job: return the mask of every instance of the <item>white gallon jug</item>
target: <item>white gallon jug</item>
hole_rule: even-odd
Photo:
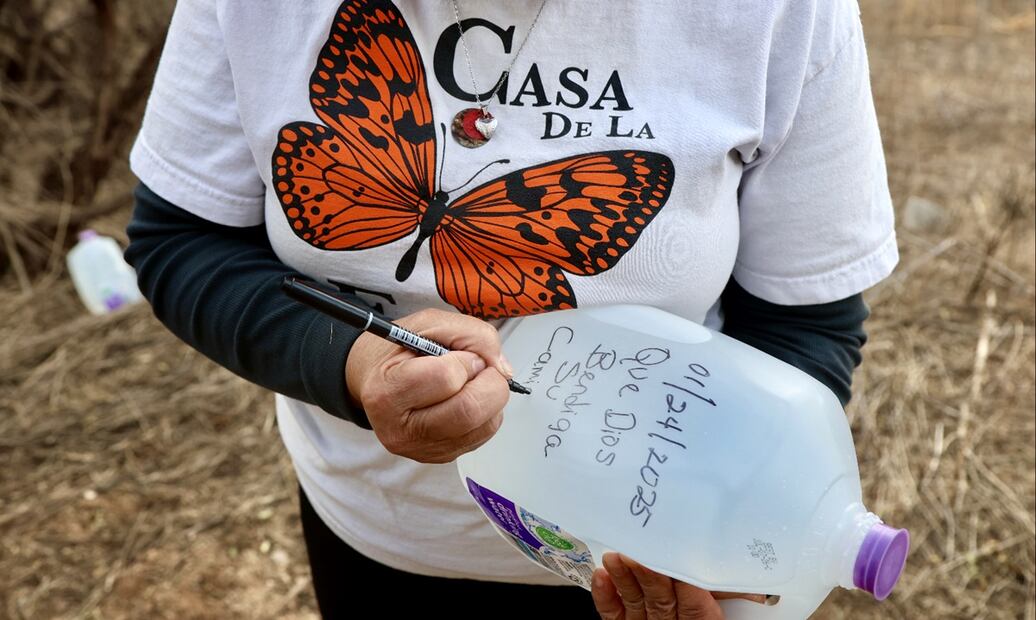
[[[654,570],[708,590],[768,594],[775,603],[765,605],[741,599],[720,602],[729,620],[806,619],[836,586],[864,589],[880,601],[889,595],[903,567],[909,542],[907,531],[889,528],[864,507],[853,441],[843,409],[832,391],[798,369],[726,336],[657,309],[641,306],[619,306],[548,313],[510,321],[502,331],[505,353],[516,370],[515,379],[532,390],[532,395],[511,395],[502,427],[490,441],[457,461],[462,481],[498,531],[530,560],[588,589],[592,573],[606,550],[620,551]]]
[[[141,301],[142,297],[137,284],[135,271],[124,260],[121,248],[114,239],[100,235],[90,229],[79,232],[78,243],[70,251],[67,258],[69,272],[77,291],[87,308],[92,314],[99,315],[111,312],[123,306]]]

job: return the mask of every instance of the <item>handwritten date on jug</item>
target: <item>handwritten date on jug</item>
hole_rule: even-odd
[[[692,363],[687,368],[692,372],[682,378],[691,382],[691,384],[662,382],[668,389],[665,394],[665,409],[663,415],[654,421],[656,426],[647,435],[655,445],[649,445],[646,463],[640,468],[639,475],[641,484],[636,484],[636,490],[629,504],[629,512],[634,517],[642,517],[641,527],[646,527],[653,513],[652,509],[658,501],[658,489],[661,478],[660,466],[666,462],[674,450],[687,450],[686,444],[681,441],[684,429],[680,422],[688,408],[687,394],[713,407],[717,406],[715,401],[704,394],[706,385],[702,380],[710,376],[709,370],[700,364]]]

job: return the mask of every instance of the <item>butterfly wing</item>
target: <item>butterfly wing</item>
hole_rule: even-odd
[[[324,126],[303,121],[286,125],[280,132],[280,142],[274,156],[274,186],[292,230],[301,238],[317,248],[331,250],[355,250],[371,248],[391,242],[410,234],[418,224],[421,203],[408,192],[386,183],[359,164],[343,163],[352,156],[343,138]]]
[[[622,150],[583,154],[512,172],[475,189],[452,203],[438,230],[432,235],[431,248],[439,292],[442,298],[464,312],[489,319],[575,307],[577,302],[564,272],[585,276],[598,274],[613,267],[632,246],[668,200],[674,177],[672,161],[664,155],[643,151]]]
[[[478,231],[450,226],[433,235],[430,242],[438,292],[443,299],[464,313],[486,319],[501,318],[576,307],[576,301],[570,285],[561,268],[518,249],[503,247]]]
[[[312,108],[323,125],[298,121],[282,128],[273,157],[273,184],[294,233],[314,246],[332,250],[356,250],[380,246],[412,233],[434,192],[435,132],[423,63],[412,34],[397,8],[386,0],[350,0],[341,4],[309,82]]]

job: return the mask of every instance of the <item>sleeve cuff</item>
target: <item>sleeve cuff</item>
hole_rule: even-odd
[[[752,271],[739,262],[735,265],[733,275],[739,284],[751,294],[769,302],[782,305],[807,305],[829,303],[857,294],[876,284],[891,274],[899,259],[897,242],[894,230],[877,248],[859,259],[835,269],[822,273],[799,277],[771,276]]]
[[[131,151],[130,158],[131,169],[139,179],[160,197],[206,220],[226,226],[243,227],[259,225],[264,221],[264,196],[247,197],[231,194],[199,182],[158,155],[147,143],[143,133],[138,136]]]

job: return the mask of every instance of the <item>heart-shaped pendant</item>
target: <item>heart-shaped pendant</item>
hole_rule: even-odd
[[[468,148],[476,148],[482,146],[491,138],[497,127],[498,121],[489,113],[477,108],[469,108],[461,111],[454,117],[451,127],[451,133],[459,144]]]
[[[490,140],[497,127],[498,123],[497,119],[487,112],[475,120],[475,127],[478,132],[482,134],[487,141]]]

